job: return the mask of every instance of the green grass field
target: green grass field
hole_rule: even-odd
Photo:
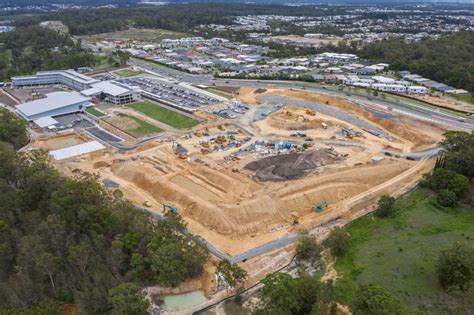
[[[162,132],[163,130],[149,123],[137,118],[132,116],[127,117],[135,121],[139,126],[140,127],[138,127],[128,131],[133,135],[137,137],[141,137],[150,135]]]
[[[137,138],[151,135],[159,133],[163,131],[163,130],[156,126],[140,119],[129,115],[120,114],[107,119],[109,123],[122,130]]]
[[[351,223],[347,228],[351,236],[351,243],[348,252],[343,256],[337,259],[335,267],[341,278],[337,280],[336,291],[339,298],[343,303],[351,305],[354,300],[358,284],[366,284],[373,283],[381,285],[393,293],[408,307],[424,309],[433,314],[467,314],[474,309],[474,287],[467,293],[446,293],[439,285],[436,273],[436,265],[438,257],[441,251],[449,247],[456,241],[472,242],[474,238],[474,208],[462,205],[452,209],[439,209],[434,202],[434,197],[426,190],[418,189],[397,202],[398,215],[394,218],[382,219],[372,216],[363,217]]]
[[[199,124],[199,121],[196,120],[189,117],[147,101],[142,101],[144,102],[140,102],[128,105],[130,107],[156,120],[178,129],[189,128]]]
[[[87,110],[86,111],[94,116],[99,117],[105,116],[104,115],[104,114],[93,107],[89,107],[85,109]]]
[[[141,71],[136,71],[129,69],[121,69],[123,70],[118,70],[113,73],[117,74],[122,77],[132,77],[144,73]]]

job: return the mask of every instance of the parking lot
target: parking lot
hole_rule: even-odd
[[[144,91],[153,95],[154,98],[161,99],[187,109],[195,110],[206,105],[215,104],[220,101],[215,98],[202,94],[169,81],[149,78],[141,77],[137,78],[122,79],[118,81],[128,84],[139,86]]]

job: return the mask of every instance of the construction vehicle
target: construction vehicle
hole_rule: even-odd
[[[168,203],[164,203],[166,204],[163,204],[163,210],[164,212],[169,211],[174,214],[177,214],[178,213],[178,209],[172,205]]]
[[[319,205],[315,207],[315,212],[320,213],[324,211],[327,207],[327,204],[325,200],[322,200]]]
[[[306,109],[305,112],[307,115],[314,116],[316,115],[315,111],[310,109]]]

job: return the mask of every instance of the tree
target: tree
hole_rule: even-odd
[[[443,251],[440,255],[438,263],[438,277],[443,287],[449,290],[457,290],[466,291],[470,288],[470,284],[474,279],[474,246],[470,244],[458,242],[448,249]]]
[[[321,283],[316,279],[308,275],[304,274],[298,278],[293,278],[289,275],[285,273],[276,273],[268,276],[261,282],[265,285],[262,290],[262,295],[267,299],[268,304],[264,311],[270,314],[329,314],[335,304],[332,283],[326,284]]]
[[[445,168],[454,172],[470,177],[474,177],[474,132],[470,133],[455,131],[449,131],[444,134],[444,139],[441,143],[444,149]]]
[[[109,290],[108,299],[113,308],[112,313],[118,315],[139,315],[146,314],[149,306],[149,302],[145,299],[138,286],[132,283],[122,283],[116,287]]]
[[[459,174],[457,174],[452,177],[447,186],[448,189],[454,193],[455,193],[458,199],[464,196],[469,190],[469,180],[466,176]]]
[[[400,301],[384,288],[380,286],[376,285],[361,285],[358,291],[355,302],[354,314],[356,315],[360,314],[367,315],[390,315],[405,314],[404,309]]]
[[[335,227],[331,232],[329,236],[324,242],[323,244],[331,250],[332,255],[336,256],[340,256],[345,253],[349,245],[350,238],[349,234],[345,231],[345,229],[339,227]]]
[[[227,259],[223,259],[217,264],[216,273],[222,275],[224,279],[230,288],[235,289],[240,288],[247,278],[248,276],[247,272],[236,264],[231,264]]]
[[[8,110],[4,108],[0,108],[0,141],[11,143],[16,150],[20,148],[28,142],[28,136],[26,130],[26,122],[18,117]]]
[[[395,198],[392,197],[388,195],[383,195],[378,201],[378,206],[377,210],[376,215],[382,218],[391,217],[395,215],[395,206],[394,208],[395,202]]]
[[[457,198],[456,194],[452,191],[448,189],[443,189],[438,192],[436,199],[438,203],[439,204],[444,207],[451,207],[457,204]]]
[[[208,257],[207,248],[195,237],[187,232],[183,220],[177,215],[167,216],[165,220],[158,222],[150,221],[148,213],[137,209],[117,195],[113,196],[98,182],[96,176],[78,171],[70,178],[61,177],[50,163],[47,152],[38,150],[17,153],[11,144],[0,142],[0,267],[0,314],[4,308],[14,308],[23,314],[23,310],[33,310],[44,301],[75,303],[79,313],[88,314],[105,313],[110,310],[109,291],[126,279],[144,283],[158,279],[161,284],[177,285],[187,278],[198,275]],[[53,315],[54,311],[41,313]],[[124,301],[124,293],[118,301]],[[123,314],[134,313],[127,310]],[[145,313],[140,309],[137,314]]]
[[[439,167],[434,170],[430,175],[430,173],[424,174],[422,184],[436,191],[447,188],[448,185],[451,180],[455,174],[455,173],[451,171],[444,168]]]
[[[307,235],[302,235],[299,239],[296,250],[296,253],[297,259],[302,260],[309,260],[314,261],[319,259],[320,257],[321,248],[320,248],[319,244],[317,244],[313,238]]]

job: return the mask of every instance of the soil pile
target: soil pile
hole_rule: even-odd
[[[331,164],[340,158],[333,154],[328,153],[327,150],[319,149],[301,153],[292,152],[294,153],[277,155],[263,158],[259,160],[251,162],[244,167],[245,169],[255,173],[254,177],[261,181],[280,181],[296,179],[302,177],[321,166]]]

